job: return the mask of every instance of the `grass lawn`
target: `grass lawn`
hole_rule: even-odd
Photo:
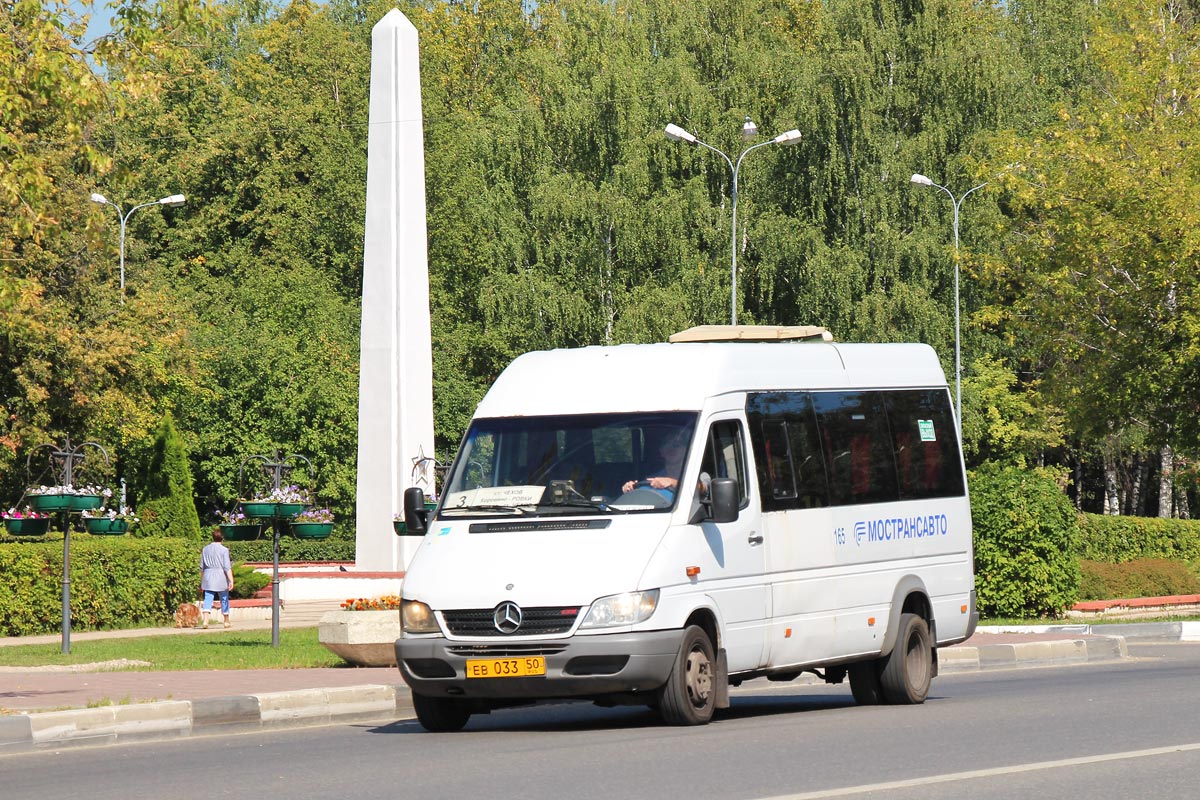
[[[147,662],[151,665],[137,669],[157,671],[223,669],[277,669],[350,666],[319,643],[317,627],[307,628],[285,628],[280,631],[280,647],[271,647],[271,630],[237,632],[225,631],[196,635],[170,635],[78,641],[71,641],[71,654],[61,654],[61,643],[34,645],[0,646],[0,666],[18,667],[85,664],[123,659]]]

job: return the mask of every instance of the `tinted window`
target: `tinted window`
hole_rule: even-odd
[[[839,505],[893,501],[899,498],[890,434],[882,392],[816,392],[811,395],[829,475],[830,504]]]
[[[756,458],[759,483],[764,510],[828,506],[826,471],[810,395],[802,391],[750,394],[747,404],[747,412],[752,431],[752,442]]]
[[[892,435],[901,499],[913,499],[958,496],[964,494],[962,469],[959,457],[957,436],[947,390],[926,390],[887,393],[888,413]]]

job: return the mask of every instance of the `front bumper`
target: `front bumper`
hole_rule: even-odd
[[[666,682],[676,661],[682,641],[682,629],[648,632],[579,636],[563,639],[507,639],[503,642],[452,641],[440,636],[424,638],[402,638],[395,641],[397,661],[404,680],[414,692],[421,695],[506,700],[562,698],[585,698],[655,690]],[[543,655],[546,661],[545,676],[490,678],[466,678],[465,662],[469,659],[528,656]]]

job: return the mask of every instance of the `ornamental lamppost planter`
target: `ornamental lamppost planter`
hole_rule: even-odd
[[[27,457],[27,469],[31,469],[33,454],[42,450],[48,450],[50,467],[58,479],[58,484],[54,486],[41,486],[29,489],[26,494],[31,508],[43,512],[53,511],[62,514],[63,522],[62,599],[62,638],[61,653],[70,654],[71,615],[70,610],[70,532],[69,515],[99,508],[103,501],[102,494],[111,494],[93,486],[74,487],[75,471],[84,465],[90,448],[100,452],[106,465],[111,463],[107,451],[96,442],[86,442],[74,446],[68,435],[62,445],[47,443],[34,447]]]
[[[245,517],[259,517],[272,527],[273,556],[272,587],[272,647],[279,647],[280,600],[279,583],[279,557],[281,529],[284,523],[300,514],[311,502],[309,492],[295,485],[284,485],[284,479],[290,476],[295,467],[303,464],[308,477],[313,475],[312,463],[305,457],[297,454],[284,455],[277,448],[271,458],[264,455],[253,455],[245,459],[239,469],[239,490],[243,485],[245,466],[252,461],[258,461],[261,468],[271,482],[272,489],[264,496],[238,502]]]

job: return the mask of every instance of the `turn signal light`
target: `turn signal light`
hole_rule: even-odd
[[[867,621],[868,622],[868,626],[874,626],[876,622],[876,618],[874,617],[869,617]]]
[[[700,573],[701,569],[697,566],[689,566],[685,568],[686,577],[693,578],[697,577]]]

